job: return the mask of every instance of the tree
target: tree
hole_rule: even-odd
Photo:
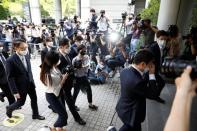
[[[10,13],[8,7],[9,9],[9,1],[7,0],[2,0],[0,4],[0,19],[3,20],[7,18],[8,15],[9,17]]]
[[[193,8],[192,12],[191,25],[197,27],[197,0],[195,0],[194,3],[195,7]]]
[[[150,0],[150,2],[148,6],[148,8],[144,9],[140,12],[142,18],[145,19],[147,18],[151,20],[153,25],[156,25],[157,23],[158,16],[160,5],[160,0]]]

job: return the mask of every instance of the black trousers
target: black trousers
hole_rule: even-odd
[[[119,130],[120,131],[141,131],[142,129],[141,128],[141,124],[137,125],[136,125],[133,127],[129,126],[131,125],[124,124]]]
[[[54,127],[62,127],[67,125],[67,121],[68,117],[65,106],[60,100],[60,98],[56,96],[52,93],[46,93],[46,99],[47,101],[55,112],[58,114],[58,117],[55,123],[54,122]],[[61,94],[60,96],[62,96]]]
[[[67,87],[63,87],[65,100],[70,111],[76,121],[81,119],[81,118],[75,107],[75,101],[74,101],[71,93],[72,85],[68,85]]]
[[[36,91],[34,87],[29,87],[28,86],[27,91],[26,93],[22,92],[24,93],[19,92],[20,96],[20,99],[17,99],[17,101],[9,106],[8,105],[8,109],[12,110],[13,111],[24,105],[26,100],[27,94],[28,94],[31,100],[31,104],[32,112],[33,116],[35,116],[39,115],[38,111],[37,96]]]
[[[6,84],[0,85],[0,87],[2,90],[3,91],[2,94],[3,97],[7,97],[9,104],[10,105],[14,103],[15,102],[15,98],[14,98],[13,94],[12,94],[8,84],[7,82]]]
[[[74,85],[74,90],[73,97],[74,103],[75,103],[80,90],[80,88],[83,92],[87,93],[87,98],[89,103],[92,103],[92,92],[90,84],[88,80],[88,77],[84,76],[85,77],[76,77],[76,83]]]

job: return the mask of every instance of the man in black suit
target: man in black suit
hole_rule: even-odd
[[[43,120],[46,118],[44,117],[39,115],[37,101],[37,97],[35,87],[35,85],[31,69],[30,59],[28,55],[27,54],[27,50],[28,46],[26,42],[23,40],[17,40],[13,42],[14,49],[17,52],[7,59],[6,67],[8,79],[10,86],[12,92],[17,100],[16,102],[6,107],[6,113],[8,117],[12,117],[12,112],[25,104],[27,93],[30,97],[31,101],[32,112],[33,111],[32,119],[36,119]]]
[[[15,102],[15,99],[10,90],[7,78],[6,69],[6,59],[2,53],[3,47],[2,43],[1,45],[0,43],[0,87],[2,91],[0,94],[0,99],[3,103],[4,101],[4,97],[7,97],[9,104],[10,105]]]
[[[76,36],[75,41],[75,42],[72,46],[71,44],[71,49],[69,55],[69,56],[72,62],[72,59],[76,57],[78,54],[78,48],[81,44],[81,43],[83,40],[82,36]]]
[[[53,50],[53,42],[51,37],[47,37],[45,41],[45,47],[41,52],[41,63],[43,63],[45,56],[49,50],[50,51],[52,48]]]
[[[117,113],[124,125],[120,128],[120,131],[141,131],[141,123],[145,120],[146,112],[146,98],[154,98],[155,93],[152,93],[152,87],[151,85],[155,86],[155,78],[154,74],[155,72],[155,68],[153,63],[154,57],[152,53],[150,51],[146,50],[141,50],[135,55],[134,60],[134,65],[133,63],[130,67],[123,69],[123,70],[120,75],[121,89],[121,93],[120,98],[118,101],[116,108]],[[144,73],[148,71],[149,69],[149,80],[144,79]],[[150,85],[147,89],[147,83],[150,83]]]
[[[85,125],[86,123],[80,116],[75,107],[74,101],[72,97],[71,92],[73,85],[74,74],[74,70],[71,70],[71,72],[68,71],[69,75],[63,86],[64,93],[65,99],[70,111],[72,114],[76,122],[77,122],[81,125]],[[69,40],[65,38],[64,38],[60,40],[59,43],[60,49],[59,47],[60,57],[61,62],[58,67],[62,73],[66,73],[65,72],[66,67],[68,69],[72,69],[72,63],[70,59],[68,53],[69,55],[70,49]],[[63,102],[64,104],[64,99]]]

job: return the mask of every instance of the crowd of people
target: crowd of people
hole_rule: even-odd
[[[82,24],[78,16],[74,16],[72,20],[66,17],[60,21],[59,25],[51,26],[44,24],[40,26],[32,24],[20,23],[14,24],[10,16],[7,23],[0,25],[0,86],[2,91],[0,94],[0,100],[3,102],[6,96],[10,104],[6,107],[6,115],[12,118],[12,112],[22,107],[25,103],[27,94],[31,97],[32,119],[45,120],[44,116],[39,115],[34,79],[32,73],[30,60],[33,53],[37,50],[41,56],[41,65],[40,80],[46,87],[46,99],[49,104],[49,108],[54,112],[58,114],[58,118],[54,124],[52,130],[62,131],[64,126],[66,126],[68,117],[66,110],[65,101],[75,121],[84,126],[86,123],[77,112],[81,109],[75,104],[80,90],[87,95],[88,106],[93,112],[99,108],[93,102],[93,96],[91,86],[93,84],[104,84],[108,78],[113,77],[118,70],[122,70],[120,74],[120,81],[121,93],[116,108],[118,115],[124,124],[119,131],[141,131],[141,122],[145,120],[146,103],[145,99],[148,98],[164,104],[166,101],[160,98],[160,94],[166,83],[160,73],[162,62],[168,57],[175,59],[195,60],[197,53],[197,37],[196,28],[192,28],[190,34],[185,37],[186,41],[184,48],[182,48],[181,41],[183,40],[176,25],[171,25],[167,31],[161,30],[151,24],[151,19],[141,19],[140,15],[136,16],[129,14],[126,19],[121,22],[125,25],[126,32],[123,33],[116,31],[117,37],[116,41],[112,40],[114,31],[110,29],[110,20],[105,14],[105,10],[101,10],[97,17],[95,10],[91,8],[90,13],[90,18],[86,21],[90,24],[85,28],[80,25]],[[73,95],[70,91],[74,88]],[[180,85],[181,81],[176,84]]]

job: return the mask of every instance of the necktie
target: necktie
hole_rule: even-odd
[[[4,56],[2,55],[4,54],[0,54],[0,57],[4,67],[5,67],[6,63],[6,60]]]
[[[26,60],[24,56],[22,56],[21,59],[24,66],[27,71],[27,65]]]

